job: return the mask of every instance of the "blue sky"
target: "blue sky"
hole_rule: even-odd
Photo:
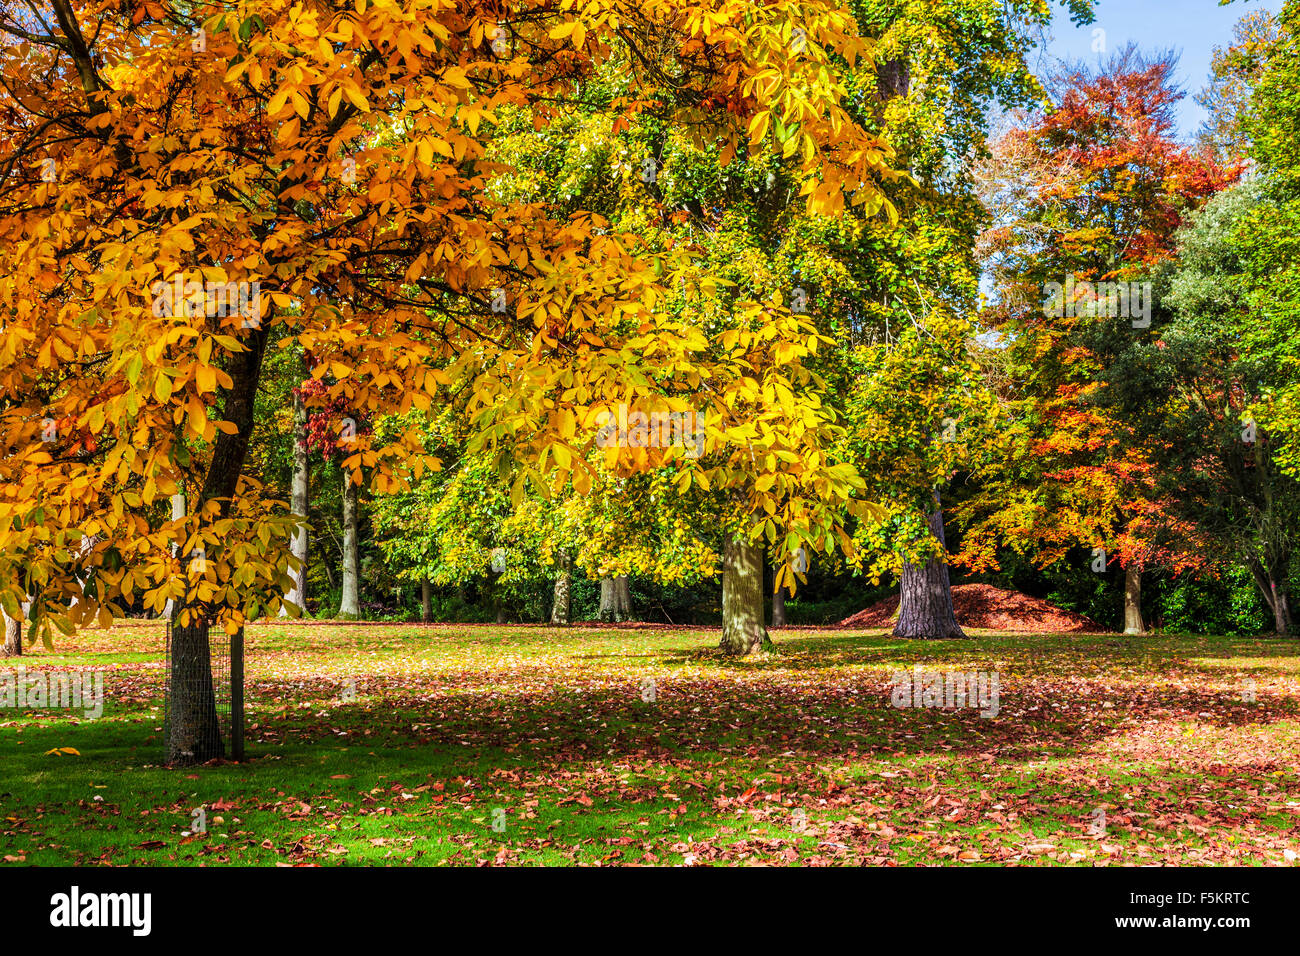
[[[1148,50],[1172,49],[1180,53],[1180,82],[1187,94],[1179,107],[1179,132],[1184,139],[1192,138],[1204,118],[1204,111],[1192,99],[1206,84],[1214,48],[1229,44],[1234,23],[1246,13],[1261,8],[1277,13],[1283,0],[1239,0],[1221,7],[1216,0],[1097,0],[1095,23],[1081,28],[1074,27],[1059,5],[1053,27],[1053,39],[1048,48],[1049,55],[1062,59],[1096,59],[1099,55],[1093,51],[1094,29],[1105,30],[1104,40],[1109,51],[1121,49],[1131,41]]]

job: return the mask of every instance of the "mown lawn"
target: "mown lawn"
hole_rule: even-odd
[[[451,863],[1101,864],[1294,864],[1300,848],[1300,642],[1199,637],[983,636],[967,642],[903,642],[877,632],[790,629],[777,634],[779,653],[759,663],[731,663],[714,654],[717,631],[294,624],[253,626],[248,634],[249,761],[179,770],[160,768],[163,664],[161,627],[132,625],[82,633],[52,653],[36,651],[22,661],[30,669],[103,668],[107,703],[98,721],[63,711],[0,710],[1,853],[8,864],[424,864]],[[998,716],[986,719],[973,709],[904,709],[891,706],[891,673],[918,665],[928,671],[997,671],[1001,685]],[[208,833],[184,836],[200,805],[208,815]]]

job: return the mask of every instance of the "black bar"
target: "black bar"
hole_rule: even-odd
[[[763,936],[798,919],[781,913],[742,922],[711,912],[708,901],[738,890],[762,894],[793,914],[823,914],[818,937],[871,943],[869,950],[898,941],[905,952],[948,951],[956,941],[973,950],[1015,943],[1128,943],[1134,947],[1182,948],[1195,938],[1224,951],[1293,935],[1297,874],[1295,868],[917,868],[841,869],[756,868],[622,869],[617,875],[578,868],[543,874],[528,868],[443,869],[341,868],[0,868],[0,895],[12,905],[6,912],[7,929],[23,938],[32,933],[127,944],[202,942],[206,945],[247,945],[248,929],[244,920],[208,917],[202,902],[232,892],[249,901],[274,900],[277,919],[301,949],[318,942],[336,952],[353,938],[374,944],[375,935],[427,929],[430,912],[441,911],[452,925],[489,933],[495,942],[518,932],[526,940],[573,932],[571,923],[561,930],[553,892],[581,894],[583,931],[629,935],[637,925],[654,923],[669,938],[679,924],[701,938],[712,928],[732,939],[748,930]],[[151,919],[146,940],[127,926],[60,926],[55,915],[57,894],[70,899],[73,886],[82,900],[89,894],[148,893]],[[683,893],[682,915],[673,919],[649,906],[627,905],[628,893]],[[347,908],[321,913],[321,900],[348,900]],[[827,893],[854,903],[826,913]]]

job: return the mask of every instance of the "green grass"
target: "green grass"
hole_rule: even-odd
[[[713,652],[717,631],[279,624],[251,627],[248,637],[249,761],[180,769],[162,768],[161,628],[136,624],[82,633],[57,650],[24,657],[26,668],[104,668],[107,705],[98,721],[61,711],[0,711],[0,749],[4,770],[0,850],[8,864],[204,864],[747,863],[1292,864],[1300,845],[1296,754],[1300,752],[1300,643],[1236,638],[984,635],[967,642],[904,642],[876,632],[791,629],[777,634],[779,653],[755,663],[728,662]],[[891,707],[890,673],[916,665],[930,671],[998,671],[1001,688],[998,716],[986,720],[973,711]],[[183,836],[199,806],[207,807],[208,833]],[[656,700],[641,699],[653,680]]]

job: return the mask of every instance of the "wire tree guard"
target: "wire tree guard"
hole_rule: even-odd
[[[228,638],[222,629],[213,629],[209,639],[209,665],[207,678],[200,675],[182,678],[190,685],[188,699],[201,699],[210,693],[214,703],[222,746],[222,753],[236,761],[244,759],[244,633],[243,628]],[[168,617],[165,630],[164,719],[163,747],[165,760],[171,751],[170,744],[175,729],[171,712],[176,674],[173,664],[173,621]]]

